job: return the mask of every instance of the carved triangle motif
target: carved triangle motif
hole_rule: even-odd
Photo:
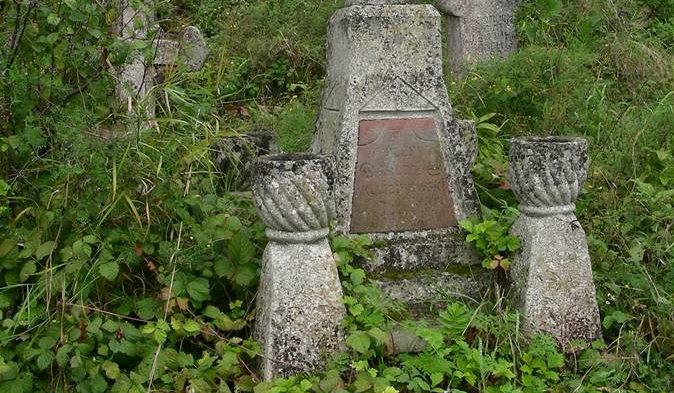
[[[361,108],[361,112],[384,112],[403,111],[407,112],[412,111],[428,111],[438,109],[435,105],[416,90],[408,83],[398,76],[392,82],[381,90]]]

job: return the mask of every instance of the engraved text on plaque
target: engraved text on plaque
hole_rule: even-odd
[[[444,163],[433,118],[362,120],[359,124],[358,147],[352,210],[351,233],[394,232],[446,228],[456,224],[453,208],[447,182]]]

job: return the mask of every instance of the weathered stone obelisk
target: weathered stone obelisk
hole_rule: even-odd
[[[403,272],[414,273],[403,280],[389,280],[385,286],[389,293],[404,300],[426,297],[439,289],[476,294],[479,287],[469,276],[462,280],[446,272],[448,267],[460,265],[465,267],[478,263],[464,243],[464,236],[457,224],[462,219],[478,214],[478,204],[470,172],[476,153],[476,136],[474,123],[454,118],[443,79],[440,13],[432,6],[407,4],[406,0],[351,0],[331,17],[328,32],[327,77],[313,144],[313,152],[335,156],[337,172],[335,184],[337,234],[368,234],[376,245],[374,258],[365,268],[371,273]]]

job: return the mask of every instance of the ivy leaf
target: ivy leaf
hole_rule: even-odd
[[[200,302],[210,299],[209,287],[209,283],[207,279],[203,278],[197,278],[192,280],[187,284],[186,288],[189,295],[192,300]]]
[[[117,276],[119,272],[119,264],[115,261],[113,261],[104,263],[99,266],[99,272],[105,279],[109,281],[113,281]]]

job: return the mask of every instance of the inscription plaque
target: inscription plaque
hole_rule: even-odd
[[[411,118],[407,119],[392,119],[362,120],[359,124],[358,145],[352,210],[351,233],[395,232],[446,228],[456,224],[456,220],[446,178],[444,163],[433,118]]]

